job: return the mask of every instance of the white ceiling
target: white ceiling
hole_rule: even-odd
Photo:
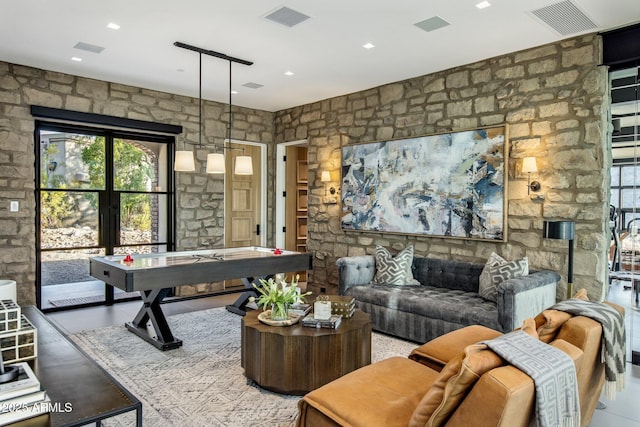
[[[87,77],[189,96],[198,97],[198,54],[173,46],[178,41],[254,62],[252,66],[233,64],[233,104],[270,111],[275,111],[361,90],[544,44],[575,35],[561,35],[534,17],[530,11],[556,3],[560,0],[490,0],[491,6],[482,10],[475,7],[479,0],[227,0],[2,0],[0,7],[0,60]],[[598,27],[590,32],[614,28],[640,21],[639,0],[572,0]],[[203,55],[203,98],[228,102],[228,62]],[[291,28],[266,20],[264,16],[283,6],[308,15],[309,19]],[[413,25],[437,14],[452,25],[427,33]],[[79,41],[106,48],[99,54],[73,48]],[[241,86],[248,82],[263,84],[258,90]],[[117,31],[106,28],[110,21],[122,26]],[[368,50],[361,46],[368,42],[376,47]],[[71,61],[72,56],[83,58],[82,62]],[[293,76],[283,75],[288,70],[295,72]]]

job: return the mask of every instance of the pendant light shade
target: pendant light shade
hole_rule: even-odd
[[[180,150],[175,152],[175,161],[174,170],[180,172],[191,172],[195,171],[195,165],[193,152],[191,151]]]
[[[250,156],[242,155],[236,157],[235,166],[235,171],[234,171],[236,175],[253,175],[252,159]]]
[[[206,172],[213,174],[225,174],[225,156],[221,153],[212,153],[207,155],[207,161]]]

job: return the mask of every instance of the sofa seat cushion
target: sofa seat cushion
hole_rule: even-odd
[[[414,287],[398,286],[382,284],[371,284],[366,286],[355,286],[348,289],[346,294],[354,297],[357,301],[385,307],[389,309],[412,313],[429,318],[465,326],[479,324],[493,329],[500,330],[496,303],[483,299],[478,293],[423,285]]]
[[[299,403],[301,413],[306,413],[305,406],[309,405],[339,425],[348,426],[383,426],[387,427],[400,426],[406,427],[416,407],[425,394],[429,390],[439,374],[425,366],[403,357],[392,357],[354,371],[307,394]],[[313,420],[306,419],[305,425],[317,425]]]

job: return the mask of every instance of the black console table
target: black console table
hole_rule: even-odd
[[[60,410],[12,424],[12,426],[79,426],[94,423],[99,426],[101,420],[131,411],[136,411],[136,426],[142,427],[142,406],[141,402],[69,340],[35,307],[23,307],[22,312],[37,329],[38,354],[36,359],[30,362],[36,375],[50,398],[53,407]],[[65,413],[65,405],[69,406],[73,409]]]

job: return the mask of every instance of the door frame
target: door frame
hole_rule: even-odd
[[[267,163],[267,144],[260,142],[247,141],[235,139],[225,139],[225,146],[230,143],[237,144],[256,146],[260,148],[260,162],[261,166],[260,187],[261,198],[262,202],[260,218],[260,222],[262,229],[259,241],[259,245],[264,247],[266,245],[268,229],[267,226]],[[225,207],[224,210],[225,222],[227,217],[226,206],[226,199],[227,195],[225,190],[223,203]],[[224,175],[224,188],[226,188],[226,172]],[[226,242],[226,230],[223,236],[224,242]]]
[[[286,199],[284,195],[286,187],[286,165],[283,160],[288,146],[308,145],[308,139],[299,140],[281,143],[276,145],[276,184],[275,189],[276,193],[275,210],[275,229],[274,233],[275,241],[275,246],[278,248],[285,248],[285,237],[286,233],[283,231],[286,221]]]

